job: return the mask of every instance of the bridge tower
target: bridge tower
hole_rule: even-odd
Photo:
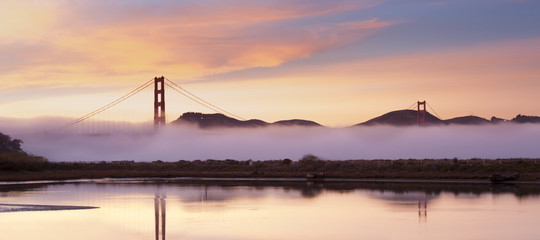
[[[426,101],[420,102],[419,100],[417,103],[417,122],[418,126],[426,126]]]
[[[165,115],[165,96],[164,77],[162,76],[160,77],[155,77],[154,80],[154,124],[155,128],[157,128],[161,126],[164,126],[166,122]]]

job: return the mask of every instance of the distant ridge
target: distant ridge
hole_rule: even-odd
[[[323,127],[318,123],[313,121],[300,119],[282,120],[270,123],[257,119],[253,119],[244,121],[229,117],[219,113],[210,114],[193,112],[186,112],[171,123],[175,125],[183,125],[188,124],[195,125],[201,128],[234,128],[238,127],[249,128],[273,126],[291,126],[314,127]],[[509,120],[493,117],[490,120],[472,115],[442,120],[426,111],[426,125],[430,126],[445,125],[481,125],[507,123],[540,123],[540,117],[534,116],[518,115],[514,118]],[[352,126],[373,126],[378,125],[401,126],[412,126],[417,125],[417,111],[413,110],[399,110],[390,112],[364,122]]]
[[[211,128],[244,127],[251,128],[255,127],[278,126],[292,126],[315,127],[321,127],[322,125],[312,121],[299,119],[285,120],[278,121],[273,123],[269,123],[258,119],[254,119],[243,121],[229,117],[219,113],[209,114],[192,112],[183,113],[179,118],[171,123],[177,125],[187,124],[191,124],[196,125],[201,128]]]
[[[372,119],[362,123],[357,124],[354,126],[365,126],[382,125],[405,126],[417,125],[417,111],[411,110],[396,110],[398,111],[393,111]],[[438,125],[443,124],[443,121],[426,111],[426,125]]]
[[[210,114],[206,114],[193,112],[188,112],[183,114],[176,120],[171,123],[174,124],[194,124],[201,128],[224,127],[256,127],[265,126],[269,124],[261,120],[254,119],[245,121],[238,120],[224,115],[219,113]]]
[[[512,122],[521,123],[540,123],[540,117],[536,116],[528,116],[519,114],[514,118],[510,121]]]
[[[534,116],[517,115],[513,120],[506,120],[499,118],[493,116],[490,120],[473,115],[453,118],[444,120],[439,119],[428,112],[426,112],[426,125],[483,125],[488,124],[511,123],[540,123],[540,117]],[[390,112],[362,123],[357,124],[354,126],[390,125],[395,126],[411,126],[417,124],[417,111],[413,110],[399,110],[397,111]]]
[[[477,116],[471,116],[458,117],[450,119],[449,119],[442,121],[446,124],[452,124],[471,125],[478,125],[489,124],[493,123],[491,121]],[[499,121],[495,120],[498,122],[501,122]]]
[[[272,123],[272,125],[283,126],[297,126],[316,127],[321,127],[322,125],[313,121],[298,119],[293,119],[291,120],[283,120]]]

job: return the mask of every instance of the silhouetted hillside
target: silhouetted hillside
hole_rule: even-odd
[[[277,126],[304,126],[308,127],[315,126],[322,126],[315,122],[306,120],[296,119],[288,120],[284,120],[278,121],[274,123],[269,123],[261,120],[255,119],[248,120],[244,121],[239,120],[217,113],[213,114],[209,114],[190,112],[188,112],[183,114],[176,120],[171,123],[174,124],[191,124],[199,126],[201,128],[207,128],[230,127],[254,127]]]
[[[396,111],[393,111],[359,124],[354,126],[362,126],[383,125],[404,126],[408,126],[417,125],[417,111],[411,110],[400,110]],[[436,125],[443,124],[443,121],[426,111],[426,125]]]
[[[458,117],[450,119],[444,120],[442,121],[446,124],[453,124],[472,125],[476,125],[491,124],[491,121],[488,120],[477,116],[471,116]]]
[[[183,114],[176,120],[171,123],[174,124],[193,124],[198,126],[201,128],[224,127],[257,127],[269,125],[266,122],[259,120],[254,119],[245,121],[238,120],[218,113],[212,114],[207,114],[191,112],[188,112]]]
[[[297,119],[294,119],[290,120],[283,120],[272,123],[272,125],[281,126],[302,126],[311,127],[316,126],[318,127],[323,126],[313,121]]]
[[[540,117],[536,116],[528,116],[519,114],[514,118],[510,121],[512,122],[517,123],[540,123]]]
[[[242,121],[239,122],[243,123],[238,127],[263,127],[268,125],[268,123],[264,121],[257,119],[250,119],[252,120]]]
[[[323,126],[313,121],[299,119],[283,120],[277,121],[273,123],[269,123],[258,119],[254,119],[243,121],[217,113],[211,114],[188,112],[183,114],[171,124],[189,124],[196,125],[201,128],[216,128],[239,127],[255,127],[278,126],[292,126],[315,127]],[[504,123],[510,122],[513,123],[540,123],[540,117],[534,116],[517,115],[514,119],[509,121],[499,118],[493,116],[490,120],[476,116],[465,116],[442,120],[426,111],[426,125],[478,125]],[[357,124],[353,126],[393,125],[394,126],[412,126],[417,125],[417,111],[413,110],[399,110],[390,112],[362,123]]]
[[[517,115],[514,119],[509,121],[499,118],[493,116],[490,120],[473,115],[453,118],[445,120],[442,120],[432,115],[428,112],[426,112],[426,125],[438,125],[442,124],[449,125],[449,124],[456,125],[475,125],[494,124],[511,122],[514,123],[540,123],[540,117],[534,116]],[[390,125],[395,126],[412,126],[417,124],[417,111],[413,110],[400,110],[396,111],[393,111],[367,121],[363,123],[357,124],[354,126]]]
[[[490,121],[493,125],[494,124],[503,123],[507,121],[507,120],[500,118],[496,118],[498,117],[493,116]]]

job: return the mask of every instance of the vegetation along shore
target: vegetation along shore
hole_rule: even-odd
[[[0,181],[55,180],[90,178],[121,178],[144,177],[204,177],[227,178],[304,178],[309,179],[342,178],[421,179],[488,179],[492,174],[510,175],[519,172],[519,180],[528,181],[540,181],[540,159],[470,159],[466,160],[448,159],[423,159],[379,160],[344,160],[336,161],[320,159],[316,156],[308,154],[296,162],[289,159],[260,161],[214,160],[205,160],[164,162],[159,160],[150,162],[120,161],[80,162],[50,162],[40,157],[30,156],[25,153],[0,154]]]
[[[389,160],[326,160],[310,154],[305,155],[296,162],[290,159],[270,160],[260,161],[246,160],[241,161],[229,159],[223,160],[201,160],[189,161],[183,160],[168,162],[158,160],[150,162],[120,161],[74,162],[52,162],[43,157],[31,155],[23,151],[20,146],[22,141],[0,133],[0,181],[56,180],[98,178],[168,177],[201,177],[224,178],[302,178],[320,180],[327,178],[355,179],[364,178],[393,179],[483,179],[501,182],[509,180],[540,181],[540,159],[469,159],[465,160],[451,159],[411,159]]]

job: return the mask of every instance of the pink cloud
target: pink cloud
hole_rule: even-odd
[[[322,28],[316,19],[305,23],[294,22],[300,18],[316,18],[375,6],[382,1],[343,1],[339,2],[319,1],[253,1],[240,0],[236,1],[218,1],[172,2],[166,5],[147,3],[141,5],[118,2],[78,2],[68,5],[57,2],[51,3],[57,19],[41,37],[30,42],[27,47],[20,43],[28,42],[25,36],[21,36],[6,44],[0,44],[0,49],[10,47],[9,55],[22,61],[6,61],[3,68],[19,72],[23,71],[35,75],[37,71],[54,73],[59,71],[70,74],[107,75],[153,74],[156,70],[188,78],[214,73],[238,70],[249,68],[276,66],[285,62],[309,56],[314,53],[337,47],[360,39],[371,34],[373,30],[383,28],[394,23],[375,19],[365,21],[325,24]],[[24,58],[17,58],[18,53],[23,53]],[[14,44],[21,47],[12,48]]]
[[[68,13],[73,19],[80,19],[87,23],[101,24],[109,22],[114,22],[130,24],[136,19],[142,24],[147,23],[151,25],[158,23],[162,24],[164,20],[175,25],[233,24],[252,24],[261,22],[283,20],[308,17],[329,15],[373,7],[385,1],[381,0],[367,0],[359,1],[347,0],[335,1],[313,0],[298,0],[294,1],[284,0],[221,0],[217,1],[207,0],[190,2],[184,1],[172,1],[166,4],[147,3],[137,4],[120,2],[99,2],[88,4],[83,2],[68,8],[75,10]]]
[[[383,21],[379,21],[376,17],[372,19],[366,21],[362,21],[348,22],[338,24],[339,27],[342,28],[346,30],[360,30],[373,29],[377,29],[387,27],[394,24],[397,24],[398,22]]]

